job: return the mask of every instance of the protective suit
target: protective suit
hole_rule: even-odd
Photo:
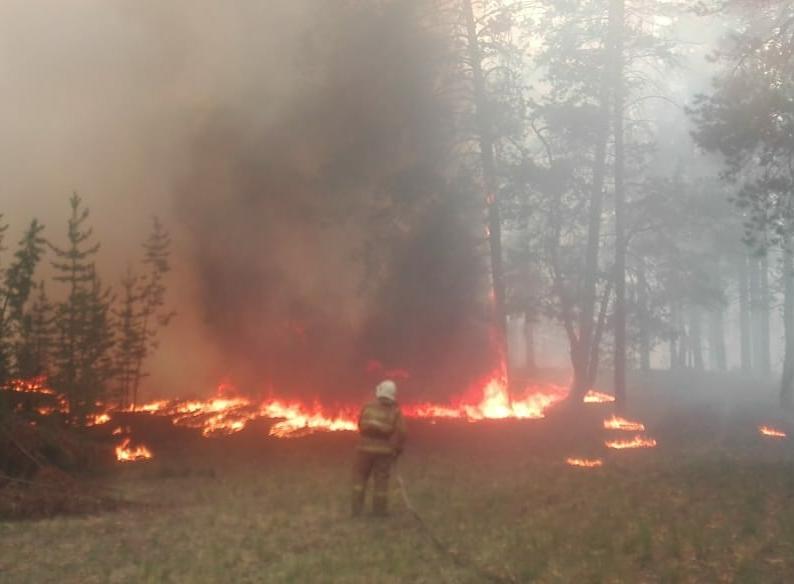
[[[396,401],[396,383],[387,379],[377,386],[375,400],[363,406],[359,415],[358,426],[360,436],[353,471],[352,516],[358,516],[363,512],[368,477],[373,476],[373,511],[375,515],[386,515],[388,511],[388,484],[392,466],[402,451],[406,435],[404,418]]]

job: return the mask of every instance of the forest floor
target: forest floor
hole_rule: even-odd
[[[760,389],[730,390],[719,384],[708,391],[694,390],[691,379],[676,385],[667,380],[649,380],[638,390],[628,417],[642,420],[659,445],[654,449],[615,451],[605,449],[601,420],[612,412],[609,405],[589,405],[574,419],[558,412],[543,420],[512,422],[412,424],[410,446],[398,466],[412,501],[436,535],[466,561],[513,582],[572,583],[741,582],[765,584],[791,582],[794,571],[794,441],[761,437],[756,427],[763,422],[785,427],[785,420],[774,419],[773,394]],[[183,444],[164,444],[154,461],[128,465],[105,483],[139,505],[116,512],[42,520],[0,523],[0,583],[224,583],[229,582],[480,583],[485,576],[439,552],[405,507],[393,480],[390,518],[349,518],[349,481],[354,438],[350,434],[316,435],[294,440],[269,440],[255,427],[234,437]],[[569,467],[564,461],[568,457],[602,457],[605,466],[593,469]]]

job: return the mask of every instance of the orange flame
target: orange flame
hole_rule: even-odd
[[[353,431],[357,429],[357,424],[353,412],[347,412],[334,416],[325,415],[319,406],[315,405],[314,411],[308,411],[299,403],[289,404],[275,400],[262,404],[259,412],[265,417],[283,420],[271,426],[268,435],[281,438],[295,437],[318,430],[329,431]]]
[[[617,449],[651,448],[656,446],[657,444],[656,440],[642,437],[640,436],[636,436],[631,440],[620,440],[606,441],[605,444],[608,448]]]
[[[627,420],[623,418],[614,415],[610,418],[604,420],[603,425],[604,429],[615,430],[640,432],[645,430],[644,424]]]
[[[92,426],[101,425],[107,423],[111,421],[111,416],[107,413],[101,413],[89,416],[86,422],[86,426]]]
[[[317,403],[309,405],[294,401],[290,402],[274,398],[257,403],[245,397],[227,397],[233,391],[226,385],[219,387],[219,393],[224,396],[202,401],[176,402],[158,401],[140,406],[137,410],[147,412],[173,416],[173,423],[182,426],[199,428],[204,436],[226,435],[241,431],[254,419],[264,418],[281,420],[270,427],[269,435],[280,438],[299,436],[316,431],[354,431],[357,427],[355,408],[344,409],[331,413]],[[434,419],[441,418],[458,418],[473,421],[510,418],[521,419],[531,419],[542,418],[547,407],[567,397],[567,388],[551,385],[528,388],[510,400],[504,373],[497,371],[471,392],[468,398],[451,405],[428,403],[404,406],[403,411],[407,417]]]
[[[761,425],[758,429],[761,434],[768,437],[783,438],[787,437],[787,433],[783,431],[766,425]]]
[[[615,401],[614,396],[601,392],[595,390],[591,390],[584,396],[584,403],[610,403]]]
[[[525,388],[520,394],[510,397],[505,376],[497,371],[481,387],[470,393],[470,397],[454,405],[442,405],[428,403],[405,407],[406,416],[420,418],[460,418],[476,421],[487,419],[536,419],[543,418],[548,407],[565,398],[569,390],[559,386],[550,385]]]
[[[130,444],[130,438],[125,438],[120,445],[116,446],[115,451],[117,460],[121,462],[131,462],[151,459],[153,456],[150,450],[146,446],[142,445],[133,448]]]
[[[44,376],[40,376],[27,379],[15,379],[10,381],[6,387],[12,391],[21,392],[40,393],[50,395],[56,395],[55,391],[47,387],[46,388],[47,378]]]
[[[591,459],[571,458],[567,458],[566,463],[571,466],[590,468],[600,467],[603,466],[603,459]]]

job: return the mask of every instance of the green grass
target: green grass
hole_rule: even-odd
[[[485,568],[523,582],[565,583],[790,582],[794,569],[794,459],[789,445],[759,440],[751,427],[737,448],[664,446],[676,441],[656,433],[661,445],[657,450],[603,454],[607,464],[601,469],[574,469],[561,463],[576,442],[558,441],[550,420],[508,427],[424,428],[399,464],[413,501],[438,536],[461,554]],[[162,456],[154,465],[126,468],[111,484],[147,506],[86,517],[61,517],[43,521],[0,523],[0,583],[213,583],[217,582],[478,583],[483,578],[441,556],[404,507],[393,483],[392,516],[386,520],[348,518],[351,437],[331,436],[262,445],[259,437],[217,443],[190,458]]]

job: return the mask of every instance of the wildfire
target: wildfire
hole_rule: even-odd
[[[571,466],[581,467],[586,468],[594,468],[603,466],[603,459],[591,459],[571,458],[567,458],[566,463]]]
[[[298,403],[288,404],[277,401],[273,401],[262,405],[261,412],[263,416],[274,419],[279,418],[284,419],[270,427],[269,435],[281,438],[299,436],[316,430],[333,431],[351,431],[356,430],[357,426],[352,412],[345,413],[335,416],[329,416],[323,413],[319,406],[315,406],[315,411],[309,413]]]
[[[44,394],[51,395],[56,395],[56,392],[46,386],[47,378],[43,376],[39,376],[28,379],[14,379],[8,383],[7,388],[12,391]]]
[[[130,443],[130,439],[126,438],[115,449],[116,457],[119,462],[131,462],[151,459],[153,456],[150,450],[146,446],[142,445],[132,447]]]
[[[539,419],[544,417],[545,409],[566,397],[568,389],[552,385],[526,388],[521,394],[510,397],[504,376],[494,374],[478,392],[474,391],[469,399],[465,399],[454,405],[422,404],[406,407],[405,412],[407,416],[418,418],[460,418],[476,421],[487,419]]]
[[[353,431],[357,429],[356,410],[351,408],[330,412],[317,403],[289,402],[275,398],[257,402],[244,397],[229,397],[233,390],[226,386],[221,386],[218,393],[223,396],[203,401],[176,402],[158,401],[137,407],[138,411],[172,416],[174,424],[201,429],[203,436],[227,435],[241,431],[253,420],[261,418],[279,420],[270,427],[269,435],[278,438],[295,437],[318,431]],[[407,405],[402,409],[407,417],[429,419],[455,418],[476,421],[487,419],[536,419],[544,417],[544,411],[551,405],[565,398],[568,389],[552,385],[528,388],[511,399],[504,374],[496,372],[464,399],[449,405],[430,403]]]
[[[631,440],[618,440],[606,441],[605,444],[608,448],[617,449],[653,448],[657,445],[656,439],[644,438],[638,435]]]
[[[761,425],[758,429],[761,434],[768,437],[781,438],[787,438],[787,433],[783,431],[766,425]]]
[[[86,426],[92,426],[101,425],[107,423],[111,421],[111,416],[107,413],[99,413],[101,414],[90,415],[86,422]]]
[[[242,431],[254,420],[263,419],[273,420],[268,435],[279,438],[294,437],[318,431],[355,431],[357,427],[357,408],[328,409],[317,403],[309,403],[272,398],[261,400],[236,395],[233,387],[223,384],[218,387],[217,397],[204,400],[178,401],[159,400],[123,410],[171,417],[173,425],[199,429],[204,437],[229,435]],[[408,417],[433,421],[440,419],[458,419],[474,422],[490,419],[541,419],[549,407],[567,397],[568,389],[562,386],[548,384],[528,386],[522,389],[509,391],[504,366],[495,369],[492,374],[475,385],[459,399],[449,403],[424,403],[403,405],[403,412]],[[46,387],[46,378],[37,378],[32,380],[15,382],[14,391],[36,391],[60,397]],[[113,410],[107,409],[87,419],[88,426],[110,423]],[[589,403],[601,403],[613,401],[614,397],[591,390],[584,399]],[[120,448],[120,452],[126,452],[125,442]],[[408,372],[401,372],[402,377],[408,377]]]
[[[604,420],[603,426],[605,429],[614,430],[626,431],[641,432],[645,430],[644,424],[627,420],[623,418],[613,415],[611,418]]]
[[[602,392],[591,390],[584,396],[584,403],[610,403],[615,401],[614,396]]]

